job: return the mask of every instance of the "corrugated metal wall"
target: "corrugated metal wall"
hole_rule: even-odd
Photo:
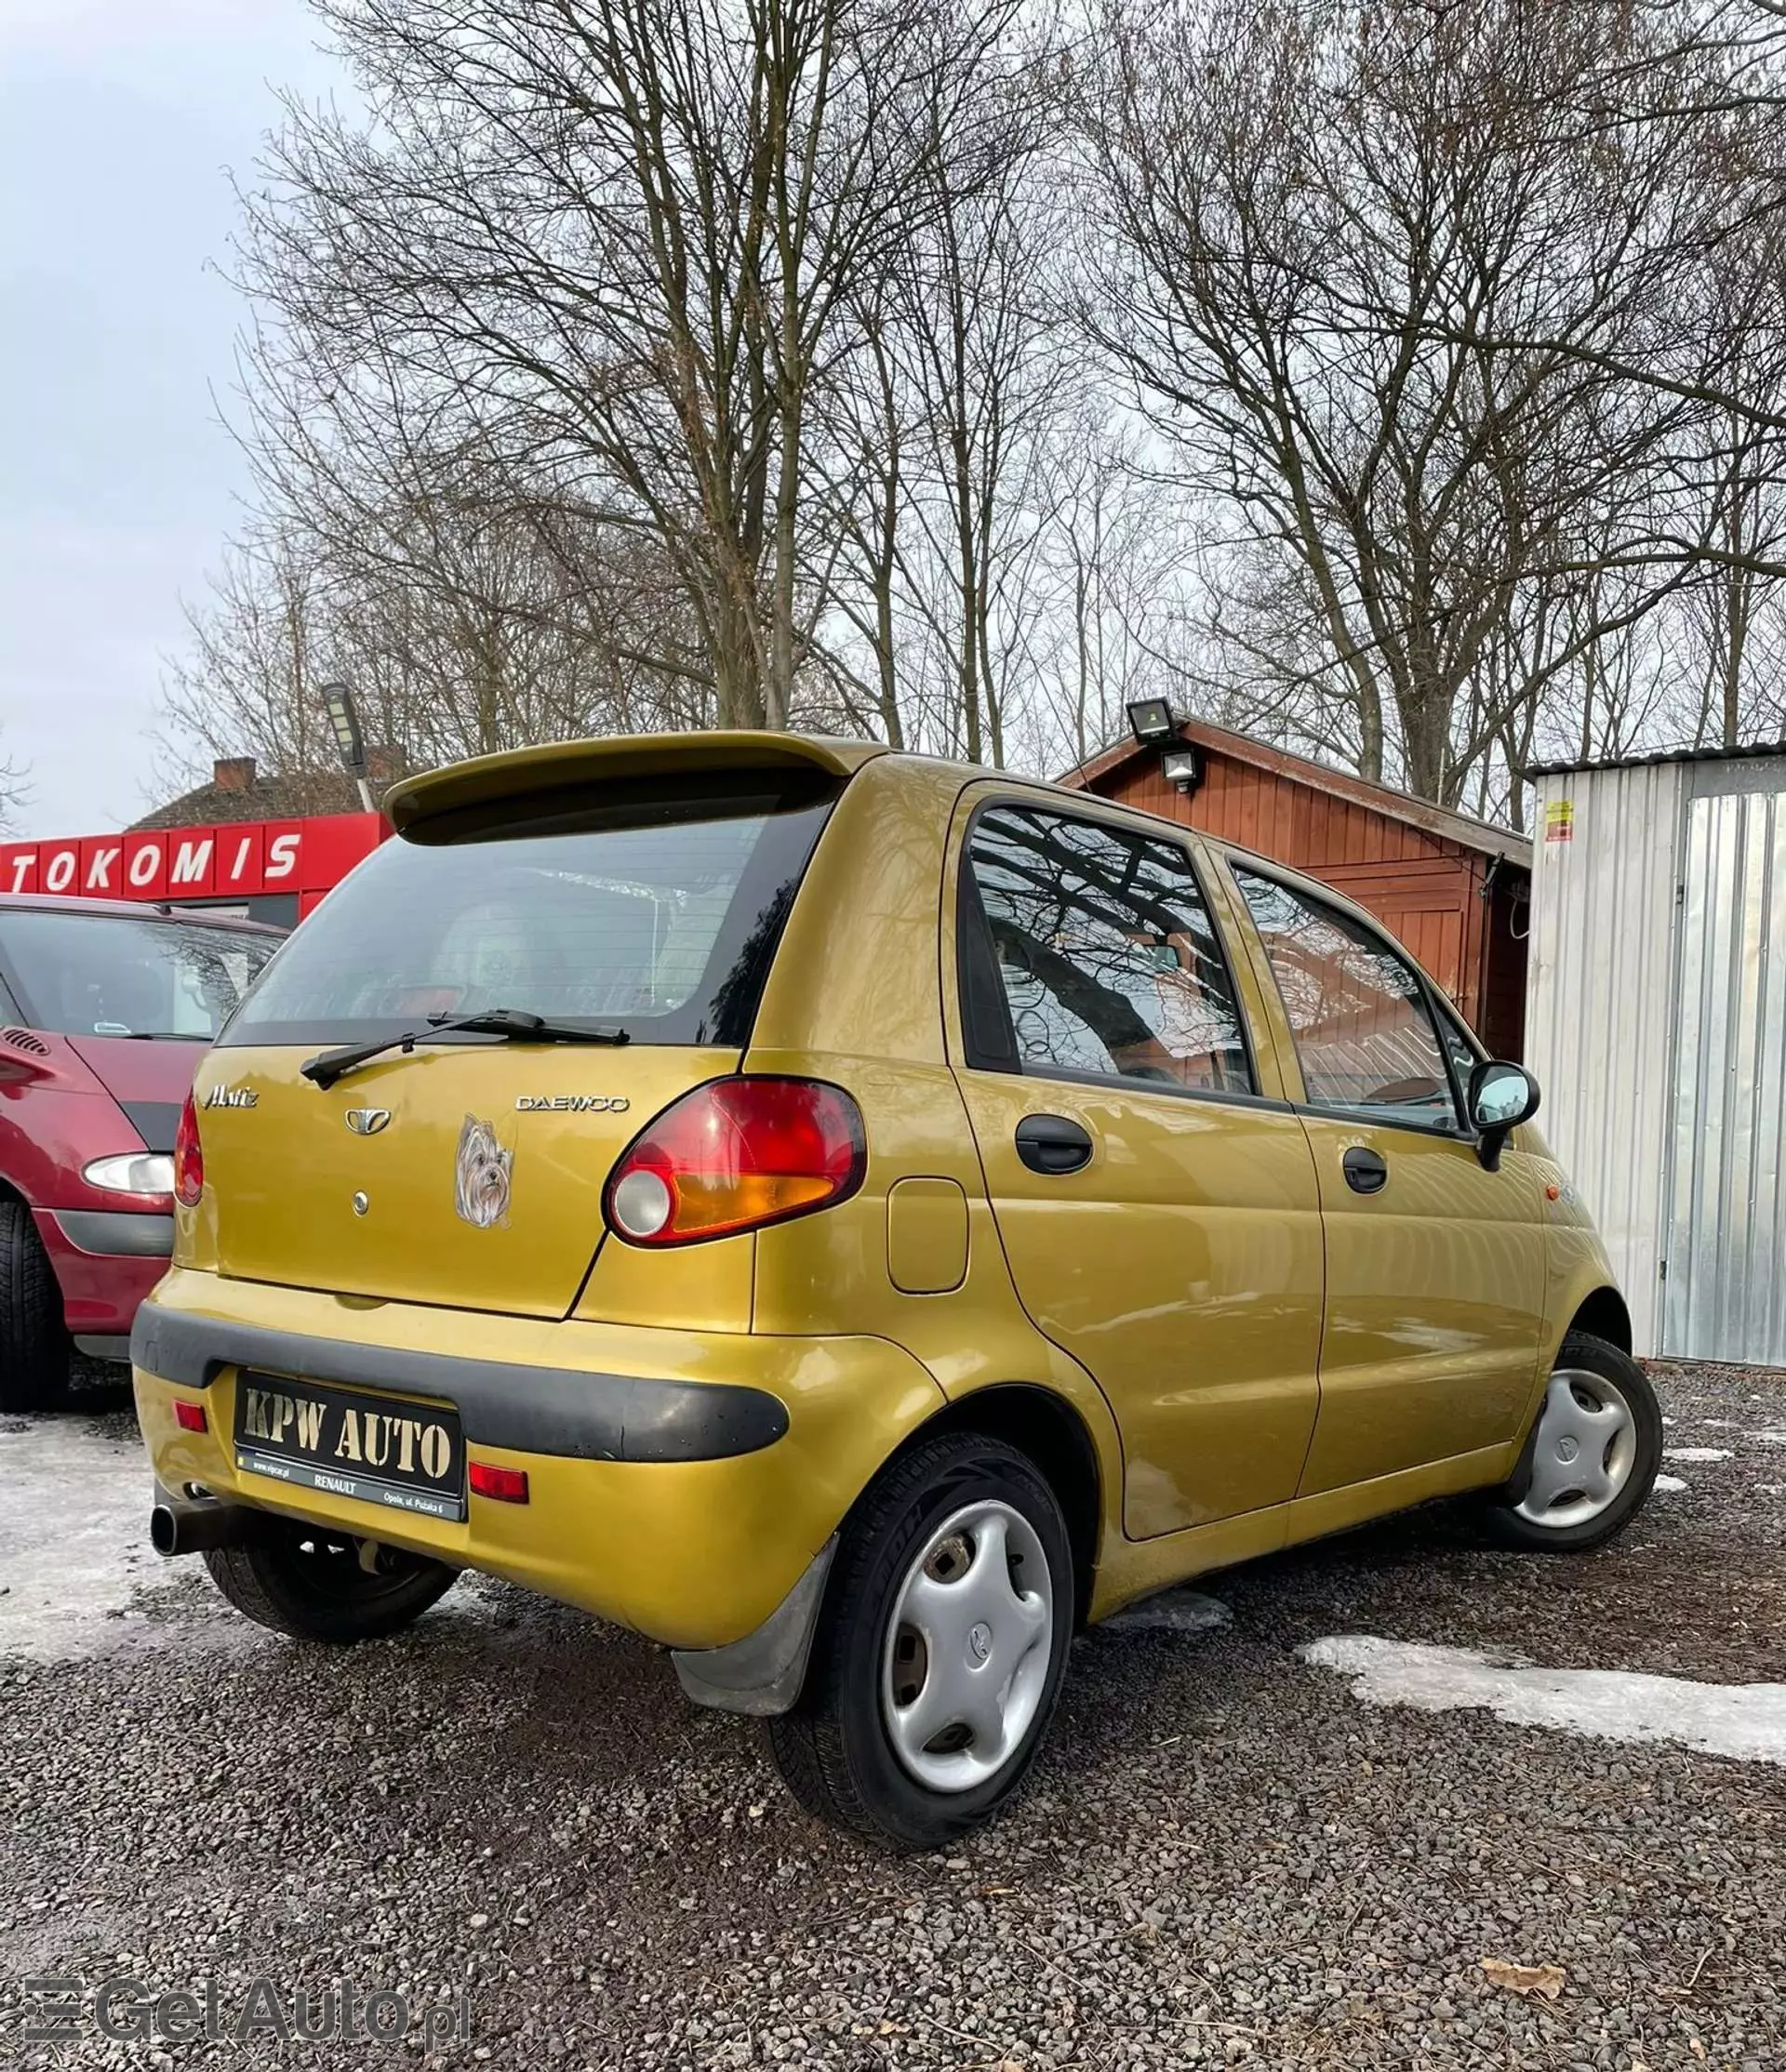
[[[1526,1056],[1542,1090],[1541,1129],[1594,1215],[1633,1315],[1637,1351],[1656,1352],[1661,1345],[1661,1250],[1668,1142],[1673,1107],[1671,1075],[1677,841],[1686,766],[1664,764],[1553,776],[1539,781]]]
[[[1786,773],[1772,760],[1765,764],[1698,765],[1688,775],[1678,951],[1679,1007],[1671,1136],[1662,1348],[1682,1356],[1786,1364]]]

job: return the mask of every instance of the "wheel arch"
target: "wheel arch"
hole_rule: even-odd
[[[1607,1341],[1629,1356],[1633,1348],[1633,1331],[1629,1308],[1619,1291],[1606,1283],[1592,1290],[1577,1306],[1565,1335],[1581,1332]]]
[[[943,1432],[971,1432],[999,1439],[1024,1454],[1045,1477],[1060,1503],[1067,1527],[1074,1569],[1075,1626],[1083,1627],[1088,1613],[1103,1521],[1102,1478],[1095,1441],[1079,1411],[1063,1394],[1035,1383],[1001,1383],[985,1386],[950,1401],[913,1431],[900,1451]]]

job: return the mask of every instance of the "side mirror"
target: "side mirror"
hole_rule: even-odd
[[[1478,1151],[1485,1169],[1498,1171],[1501,1153],[1512,1129],[1533,1117],[1539,1106],[1539,1090],[1534,1078],[1520,1065],[1505,1061],[1486,1061],[1477,1064],[1470,1077],[1466,1101],[1471,1122],[1479,1134]]]

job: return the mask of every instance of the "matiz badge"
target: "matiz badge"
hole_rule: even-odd
[[[250,1087],[217,1085],[208,1091],[202,1105],[207,1109],[252,1109],[258,1107],[258,1092]]]

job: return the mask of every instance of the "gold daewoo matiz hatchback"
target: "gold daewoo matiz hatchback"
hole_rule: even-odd
[[[279,951],[201,1069],[178,1137],[176,1264],[140,1315],[132,1349],[162,1552],[198,1550],[235,1607],[288,1635],[336,1641],[388,1633],[419,1616],[466,1567],[517,1581],[662,1642],[695,1701],[764,1718],[779,1767],[806,1807],[900,1849],[937,1845],[986,1819],[1034,1759],[1078,1628],[1163,1586],[1446,1494],[1480,1489],[1503,1532],[1531,1548],[1593,1547],[1629,1521],[1655,1477],[1661,1423],[1598,1238],[1530,1122],[1538,1093],[1520,1067],[1486,1060],[1451,1006],[1376,923],[1334,894],[1273,864],[1073,791],[864,745],[744,733],[553,745],[410,779],[387,801],[395,830]]]

